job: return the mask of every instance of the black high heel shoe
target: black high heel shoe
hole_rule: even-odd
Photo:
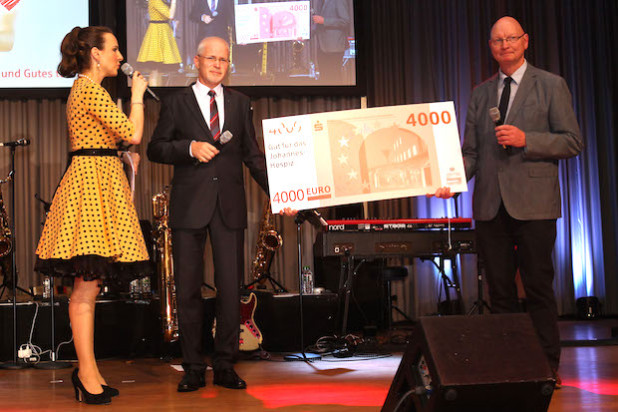
[[[92,394],[87,391],[80,380],[78,376],[78,368],[75,368],[72,374],[72,381],[74,388],[75,392],[76,400],[80,402],[84,402],[87,404],[107,404],[111,402],[111,396],[104,391],[99,394]]]
[[[111,387],[107,385],[102,385],[103,390],[105,394],[106,394],[111,398],[119,395],[119,390],[115,388]]]

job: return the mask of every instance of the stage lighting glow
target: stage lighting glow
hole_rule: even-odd
[[[246,392],[261,401],[265,408],[271,409],[303,405],[337,405],[363,407],[377,407],[382,406],[389,389],[388,385],[380,385],[345,383],[336,384],[331,382],[323,384],[294,384],[266,385],[250,385]]]
[[[618,380],[613,379],[563,379],[563,387],[574,387],[598,395],[603,395],[618,396]]]

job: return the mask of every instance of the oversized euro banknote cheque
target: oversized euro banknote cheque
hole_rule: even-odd
[[[303,115],[262,120],[272,212],[276,213],[287,207],[298,210],[422,195],[433,193],[438,187],[449,186],[453,192],[467,192],[467,187],[453,102],[394,106]]]

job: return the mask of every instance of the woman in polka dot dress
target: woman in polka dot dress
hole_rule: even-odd
[[[150,19],[137,59],[138,62],[154,62],[168,64],[178,64],[182,61],[180,55],[173,31],[169,23],[174,17],[176,9],[176,0],[171,0],[171,4],[167,5],[163,0],[149,0],[148,5],[148,11]]]
[[[67,104],[67,114],[70,143],[70,163],[55,193],[37,250],[36,270],[44,275],[74,277],[74,285],[69,304],[69,313],[79,365],[73,372],[72,380],[77,400],[93,404],[109,403],[118,390],[107,386],[98,369],[94,353],[94,321],[95,299],[99,292],[102,279],[129,281],[151,272],[147,252],[118,150],[119,143],[140,144],[142,137],[144,118],[143,95],[148,84],[137,71],[133,76],[130,117],[119,110],[101,84],[105,77],[116,76],[122,59],[116,38],[107,27],[75,27],[64,39],[61,45],[62,60],[58,67],[58,73],[64,77],[78,76],[73,85]]]

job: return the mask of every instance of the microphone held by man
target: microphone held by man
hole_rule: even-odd
[[[489,113],[490,117],[497,127],[503,125],[503,119],[501,118],[501,114],[500,111],[497,107],[493,107],[489,109]],[[505,149],[507,149],[506,145],[503,144],[502,147]]]

